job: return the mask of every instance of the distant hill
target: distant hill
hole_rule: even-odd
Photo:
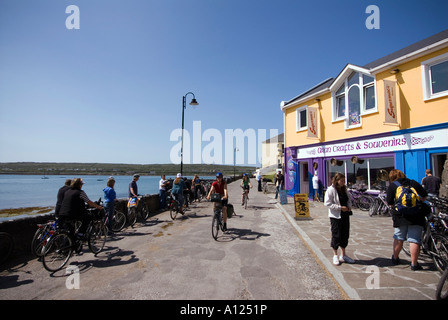
[[[41,162],[9,162],[5,163],[0,163],[0,174],[21,174],[44,175],[131,175],[135,173],[142,175],[159,175],[163,174],[170,175],[176,175],[180,170],[180,165],[170,164],[147,164],[143,165],[137,164],[122,164],[100,163],[63,163]],[[233,175],[234,171],[234,167],[227,165],[188,164],[183,164],[183,175],[192,175],[196,174],[206,176],[213,175],[217,172],[221,172],[225,175]],[[253,173],[257,167],[245,166],[235,166],[235,171],[237,176],[243,173]]]

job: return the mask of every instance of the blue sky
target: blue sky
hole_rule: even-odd
[[[448,1],[444,1],[310,0],[168,0],[0,0],[0,162],[32,161],[41,162],[97,162],[142,164],[171,162],[170,154],[180,141],[169,141],[172,131],[181,127],[182,96],[193,91],[200,105],[193,110],[189,105],[185,111],[185,127],[192,135],[193,121],[200,121],[202,133],[211,128],[221,133],[223,146],[226,129],[239,129],[257,132],[265,130],[268,139],[271,128],[283,133],[283,115],[280,109],[281,101],[290,99],[329,77],[336,77],[347,63],[363,65],[448,28]],[[380,30],[368,30],[365,25],[367,6],[374,4],[380,9]],[[68,5],[76,5],[80,11],[80,29],[67,29],[65,23],[70,14],[65,12]],[[238,151],[238,162],[249,164],[248,146]],[[212,142],[202,141],[201,151]]]

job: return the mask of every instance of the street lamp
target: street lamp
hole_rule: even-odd
[[[236,158],[236,152],[240,150],[239,149],[235,147],[234,150],[234,179],[233,179],[235,182],[235,172]]]
[[[186,98],[188,94],[191,94],[193,97],[189,105],[195,106],[199,105],[199,104],[195,98],[195,95],[191,92],[189,92],[183,96],[182,105],[182,129],[181,148],[181,176],[183,173],[183,146],[184,128],[184,111],[186,108]]]

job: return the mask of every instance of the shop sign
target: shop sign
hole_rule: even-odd
[[[295,214],[295,218],[297,219],[306,218],[310,218],[309,209],[309,203],[308,194],[294,194]]]
[[[308,128],[307,132],[308,134],[308,138],[318,138],[317,127],[317,108],[315,107],[308,107],[308,119],[307,124],[308,122]]]
[[[397,125],[398,124],[397,115],[396,83],[395,81],[387,80],[383,80],[384,84],[385,94],[385,124],[393,124]]]
[[[284,205],[288,203],[287,198],[287,190],[280,190],[279,193],[280,197],[280,201],[281,205]]]
[[[301,159],[308,158],[353,155],[372,154],[377,153],[419,149],[424,148],[431,148],[446,147],[448,139],[448,128],[433,130],[422,132],[410,133],[390,136],[386,136],[378,138],[361,140],[343,143],[329,144],[306,148],[298,148],[297,151],[296,159]]]

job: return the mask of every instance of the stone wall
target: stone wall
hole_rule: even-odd
[[[0,232],[6,232],[13,236],[14,244],[14,255],[21,254],[31,254],[31,242],[37,229],[37,224],[43,224],[50,220],[54,219],[54,213],[39,215],[29,216],[1,222],[0,225]],[[147,206],[149,207],[150,215],[155,214],[159,211],[159,197],[158,193],[153,195],[144,195],[142,199]],[[127,214],[127,198],[123,199],[118,199],[118,203],[116,205],[117,209]]]

